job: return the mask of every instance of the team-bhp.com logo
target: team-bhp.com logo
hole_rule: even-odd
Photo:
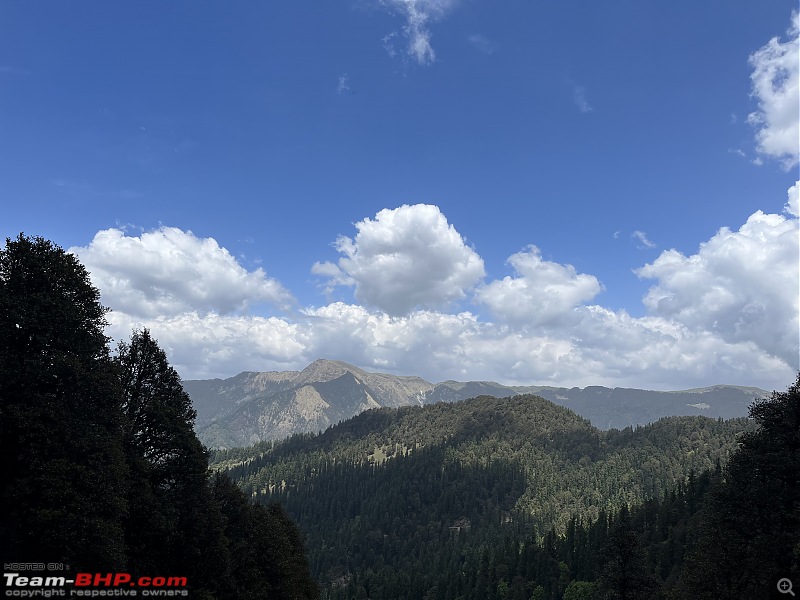
[[[64,576],[20,574],[19,572],[5,572],[3,575],[6,589],[5,596],[22,598],[79,596],[90,597],[121,596],[164,597],[188,596],[187,577],[149,577],[145,576],[135,577],[128,573],[78,573],[69,578]]]

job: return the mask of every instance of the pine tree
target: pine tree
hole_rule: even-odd
[[[5,469],[0,508],[0,553],[4,562],[62,563],[87,572],[131,571],[136,576],[187,576],[193,597],[227,599],[271,597],[298,600],[318,598],[318,590],[310,576],[300,533],[279,506],[264,507],[250,504],[231,482],[227,494],[211,492],[206,452],[193,431],[195,413],[176,372],[147,330],[133,333],[130,343],[121,344],[116,358],[111,358],[104,330],[106,312],[88,274],[75,258],[45,239],[20,236],[0,251],[0,434],[0,447]],[[230,555],[251,560],[237,580]],[[241,583],[241,595],[233,583]]]
[[[774,392],[771,398],[758,401],[751,406],[750,415],[760,426],[757,430],[742,436],[739,450],[732,456],[720,479],[710,492],[701,512],[698,540],[687,565],[684,581],[688,593],[697,598],[714,598],[726,596],[742,598],[764,598],[776,594],[776,584],[783,576],[797,581],[800,576],[800,433],[800,375],[797,380],[785,393]]]
[[[642,600],[652,598],[656,584],[646,565],[644,553],[636,533],[632,528],[628,508],[623,506],[616,524],[611,532],[604,554],[604,562],[601,570],[600,581],[601,587],[606,593],[607,598],[617,600]]]
[[[124,568],[125,560],[122,520],[126,510],[125,491],[127,474],[121,440],[122,415],[120,391],[103,333],[106,309],[100,305],[98,290],[91,285],[88,273],[76,258],[47,240],[20,235],[16,240],[8,240],[0,255],[0,447],[5,469],[0,516],[0,533],[5,561],[63,562],[77,568],[108,569]]]
[[[176,372],[169,364],[165,353],[146,329],[132,334],[130,343],[120,343],[116,360],[124,394],[124,407],[127,418],[125,437],[126,449],[135,479],[129,491],[131,512],[126,530],[134,567],[162,572],[168,571],[187,576],[195,589],[212,589],[217,585],[212,576],[226,555],[221,516],[212,499],[208,478],[207,453],[193,431],[195,412]]]

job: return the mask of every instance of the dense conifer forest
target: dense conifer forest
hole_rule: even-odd
[[[0,251],[0,448],[5,466],[0,509],[0,548],[4,564],[19,563],[69,565],[69,572],[125,572],[148,577],[168,576],[185,577],[193,598],[317,598],[319,590],[309,574],[302,536],[279,504],[255,505],[223,474],[210,475],[207,453],[193,431],[195,413],[177,375],[148,331],[136,332],[112,354],[103,331],[106,311],[84,268],[69,254],[45,239],[20,236]]]
[[[800,553],[800,489],[797,466],[800,462],[800,396],[796,383],[789,391],[752,405],[751,418],[726,421],[695,417],[671,417],[637,429],[600,431],[572,412],[532,395],[503,399],[482,397],[455,404],[369,411],[316,435],[298,435],[281,442],[212,453],[212,463],[262,502],[280,501],[306,533],[312,570],[328,599],[506,599],[763,598],[775,595],[779,578],[797,576]]]

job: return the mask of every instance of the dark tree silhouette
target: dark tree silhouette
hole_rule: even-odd
[[[656,587],[656,583],[646,566],[645,556],[638,537],[631,525],[631,518],[627,507],[622,507],[616,524],[610,534],[609,540],[603,552],[603,563],[601,568],[600,583],[609,600],[635,600],[651,598]]]
[[[117,356],[111,359],[104,333],[106,309],[99,304],[99,293],[76,258],[45,239],[20,236],[0,251],[0,445],[4,466],[0,511],[0,553],[4,562],[62,563],[86,572],[130,571],[134,576],[185,576],[194,599],[228,599],[269,597],[302,600],[318,598],[317,588],[311,580],[299,531],[278,506],[255,506],[233,483],[211,485],[206,451],[193,432],[195,413],[176,373],[148,331],[134,332],[130,342],[120,344]],[[247,565],[234,564],[232,557],[250,560]]]
[[[773,392],[771,398],[758,401],[751,406],[750,415],[759,425],[758,430],[742,435],[739,449],[732,457],[717,485],[711,491],[703,509],[699,537],[685,576],[685,585],[694,598],[736,597],[744,599],[778,597],[776,586],[779,579],[786,577],[797,581],[800,576],[800,441],[800,377],[785,393]]]
[[[0,251],[0,450],[5,468],[0,515],[0,530],[4,560],[67,563],[77,567],[114,569],[125,565],[125,549],[120,517],[126,512],[125,491],[127,473],[121,439],[123,421],[119,388],[103,331],[106,310],[99,302],[99,293],[76,258],[43,238],[31,238],[21,235]]]
[[[225,554],[221,519],[213,502],[208,484],[207,454],[193,431],[195,414],[188,396],[182,388],[178,374],[169,364],[165,353],[146,329],[140,332],[134,332],[129,343],[120,343],[116,359],[122,385],[126,417],[125,444],[132,475],[129,497],[131,509],[126,529],[132,566],[148,572],[171,572],[189,576],[195,586],[211,586],[210,578]]]

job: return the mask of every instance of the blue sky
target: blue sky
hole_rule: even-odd
[[[298,368],[321,356],[354,362],[362,367],[441,380],[449,378],[560,385],[606,384],[667,389],[724,383],[784,388],[800,367],[798,356],[798,268],[796,196],[798,141],[797,20],[793,2],[551,3],[475,0],[340,0],[325,2],[138,2],[2,3],[0,12],[0,234],[40,234],[79,254],[113,312],[110,333],[119,340],[133,327],[150,326],[184,377],[230,376],[240,371]]]

